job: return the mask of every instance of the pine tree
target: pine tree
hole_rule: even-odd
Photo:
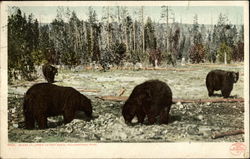
[[[37,48],[37,43],[36,39],[38,39],[38,34],[36,34],[35,30],[36,30],[33,17],[30,14],[28,17],[28,21],[25,14],[22,14],[21,10],[18,8],[13,8],[14,12],[9,16],[8,17],[8,68],[9,82],[10,80],[18,78],[18,76],[23,78],[27,80],[33,80],[35,77],[34,73],[35,73],[34,61],[32,56],[32,52]]]
[[[204,46],[203,43],[202,39],[202,35],[199,30],[198,17],[198,16],[199,15],[195,14],[192,28],[191,33],[192,37],[193,41],[192,39],[192,44],[189,50],[189,58],[190,58],[192,63],[197,63],[204,62],[205,60],[205,51],[206,51]]]

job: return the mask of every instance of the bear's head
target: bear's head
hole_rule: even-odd
[[[234,84],[235,83],[238,81],[239,77],[239,72],[227,72],[227,76],[229,80],[230,78],[230,82],[231,80]]]
[[[235,83],[238,81],[239,77],[239,72],[233,72],[233,76],[234,82]]]
[[[92,107],[91,100],[89,99],[83,95],[81,95],[80,100],[80,110],[85,112],[86,116],[91,119],[92,117]]]
[[[135,107],[137,106],[133,105],[133,103],[129,101],[126,101],[124,105],[122,110],[122,114],[124,118],[126,124],[130,124],[135,115]]]

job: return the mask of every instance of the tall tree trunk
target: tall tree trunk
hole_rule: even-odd
[[[88,62],[92,62],[93,52],[93,42],[94,44],[93,35],[93,29],[90,23],[90,58],[89,56],[90,61]]]
[[[135,21],[133,24],[133,32],[134,30],[133,39],[133,48],[134,46],[133,50],[135,51],[136,43],[135,38],[136,40],[136,36],[135,33],[136,35],[135,26]]]
[[[110,24],[109,26],[110,22],[110,19],[109,6],[108,5],[108,9],[107,7],[108,11],[107,15],[108,13],[107,17],[108,15],[107,19],[108,17],[107,28],[108,26],[107,35],[107,40],[108,48],[110,48]]]
[[[228,53],[224,52],[224,64],[227,64],[227,54]]]
[[[127,25],[127,21],[126,19],[125,30],[125,38],[126,50],[128,50],[128,41],[127,31],[127,27],[126,23]]]
[[[117,12],[118,16],[117,14],[118,28],[118,34],[119,38],[118,36],[119,43],[121,43],[122,39],[121,35],[122,37],[122,34],[120,34],[121,29],[120,26],[120,8],[121,7],[117,6],[117,10],[118,14]]]
[[[165,40],[166,44],[165,45],[167,46],[165,46],[167,50],[165,51],[169,52],[168,39],[168,31],[169,27],[168,29],[169,23],[168,25],[169,16],[168,12],[169,12],[168,6],[166,6],[166,17],[165,15],[166,19],[166,25],[167,23],[166,30],[166,42]]]
[[[132,49],[133,47],[133,30],[132,29],[134,28],[130,27],[130,34],[129,47],[130,50],[134,50]]]
[[[143,55],[144,53],[145,47],[145,43],[144,30],[144,9],[142,5],[141,9],[142,15],[142,40],[143,44],[142,49]]]

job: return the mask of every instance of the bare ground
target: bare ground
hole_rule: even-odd
[[[134,126],[127,126],[124,122],[121,112],[121,108],[124,102],[104,101],[94,97],[107,95],[114,96],[119,95],[121,89],[125,88],[124,96],[129,96],[134,86],[147,80],[152,79],[159,79],[166,82],[172,89],[174,98],[183,99],[208,99],[205,83],[206,74],[213,69],[220,69],[236,71],[240,71],[240,76],[239,81],[235,84],[234,89],[231,93],[232,98],[244,97],[243,92],[244,85],[243,81],[244,77],[242,64],[232,65],[192,65],[180,66],[166,70],[113,70],[106,72],[101,72],[97,70],[59,70],[59,74],[56,78],[56,85],[71,86],[79,90],[96,90],[82,93],[86,95],[92,100],[94,113],[97,118],[88,122],[84,120],[84,114],[80,111],[77,118],[67,125],[62,124],[62,116],[54,117],[49,118],[49,129],[43,130],[27,130],[23,129],[22,101],[24,94],[30,86],[35,83],[44,82],[43,76],[32,82],[24,81],[16,81],[9,86],[8,109],[8,117],[9,141],[12,142],[230,142],[237,142],[244,141],[244,135],[242,134],[213,139],[210,137],[215,133],[231,132],[229,131],[244,129],[244,102],[225,103],[177,103],[172,106],[171,113],[171,122],[167,125],[144,125],[138,124]],[[222,97],[211,97],[216,99]]]

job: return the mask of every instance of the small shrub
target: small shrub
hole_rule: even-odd
[[[189,53],[189,57],[192,63],[197,63],[204,62],[205,56],[205,49],[203,45],[201,44],[195,44],[190,48]]]
[[[226,59],[227,63],[230,63],[232,59],[232,55],[233,51],[231,47],[227,46],[225,43],[222,43],[218,49],[217,51],[218,59],[220,62],[224,62],[225,58],[225,53],[226,55]]]
[[[207,53],[207,58],[209,62],[214,63],[216,62],[216,51],[212,50],[209,50],[211,51]]]
[[[104,71],[108,70],[109,68],[110,70],[109,65],[118,65],[118,66],[122,65],[123,61],[123,58],[124,60],[126,53],[125,55],[126,51],[126,45],[123,43],[116,43],[109,48],[109,49],[107,48],[103,50],[101,55],[100,64],[103,68]]]
[[[149,56],[149,63],[153,65],[154,67],[160,65],[162,58],[162,54],[160,50],[158,49],[152,49],[151,51],[150,49]],[[157,59],[157,64],[156,62]]]
[[[244,61],[244,43],[240,41],[239,41],[234,45],[233,49],[233,52],[232,57],[234,61]]]
[[[163,60],[166,61],[167,64],[170,65],[172,64],[174,67],[176,64],[176,60],[173,56],[171,52],[166,52],[162,55],[162,59],[161,61],[163,61]]]
[[[33,51],[31,52],[32,58],[35,60],[33,61],[35,65],[40,65],[48,61],[46,60],[45,56],[41,50],[36,50],[38,51]]]
[[[114,55],[114,59],[113,63],[119,66],[120,65],[122,65],[122,62],[125,57],[126,49],[126,45],[123,43],[115,43],[115,44],[111,46],[111,51]]]
[[[102,67],[104,72],[105,71],[110,69],[109,66],[109,65],[113,63],[114,59],[114,57],[111,51],[109,50],[111,49],[107,49],[107,48],[103,50],[101,55],[100,64]]]

